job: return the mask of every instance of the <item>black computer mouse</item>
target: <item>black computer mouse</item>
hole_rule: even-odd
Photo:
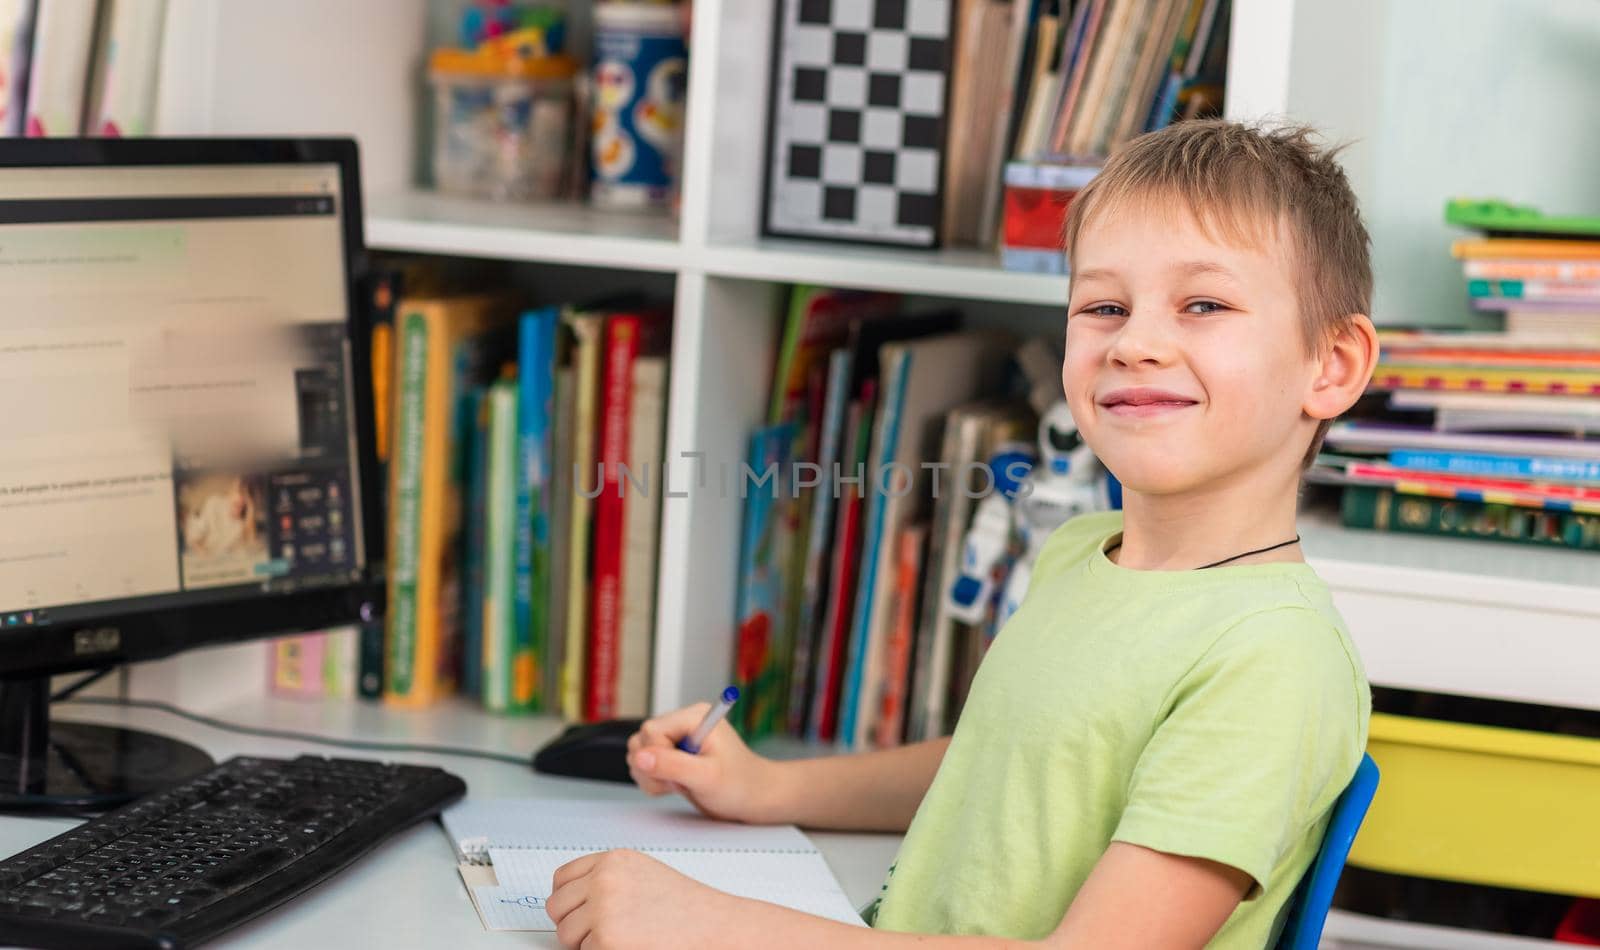
[[[626,760],[628,738],[642,725],[642,719],[618,719],[594,723],[573,725],[535,753],[532,763],[534,769],[542,773],[571,777],[631,783]]]

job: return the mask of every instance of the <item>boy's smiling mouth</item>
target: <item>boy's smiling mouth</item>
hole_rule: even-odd
[[[1165,390],[1147,387],[1131,387],[1114,390],[1098,399],[1098,404],[1112,415],[1138,417],[1155,416],[1188,408],[1198,404],[1198,400]]]

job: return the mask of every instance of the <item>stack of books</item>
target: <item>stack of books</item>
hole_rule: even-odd
[[[670,321],[665,309],[629,302],[522,310],[511,292],[458,293],[420,268],[405,275],[406,294],[382,293],[372,350],[378,453],[386,471],[388,606],[386,618],[361,630],[357,681],[362,695],[416,707],[459,692],[494,712],[560,714],[571,722],[645,716],[649,709]],[[272,681],[281,693],[315,694],[318,676],[287,667],[332,655],[315,637],[274,644]],[[337,683],[319,694],[339,695]]]
[[[1000,241],[1007,251],[1041,249],[1016,240],[1022,225],[1013,218],[1023,195],[1061,177],[1053,168],[1068,168],[1067,180],[1086,180],[1112,151],[1133,137],[1183,119],[1221,114],[1230,0],[966,0],[974,6],[1007,11],[988,20],[974,13],[968,33],[959,33],[952,95],[950,181],[946,233],[956,240]],[[999,125],[987,143],[989,150],[981,197],[958,174],[974,162],[964,158],[976,137],[963,133],[962,95],[968,73],[996,75],[1010,81],[999,90]],[[1058,238],[1061,219],[1074,190],[1050,186],[1048,205],[1053,213],[1041,230]],[[1041,266],[1038,258],[1010,253],[1004,263],[1009,269],[1058,271],[1062,268]],[[1002,63],[998,74],[984,69],[963,69],[962,49],[977,44],[976,63]],[[961,217],[962,208],[980,206],[981,213]]]
[[[754,431],[735,485],[745,507],[737,591],[736,677],[745,696],[733,716],[753,736],[777,732],[851,748],[886,746],[945,734],[993,630],[954,621],[946,597],[958,574],[965,533],[984,490],[994,487],[985,464],[1000,446],[1033,445],[1037,423],[1013,366],[1030,363],[1006,336],[959,329],[960,314],[898,315],[899,300],[889,295],[797,287],[789,309],[766,424]],[[1058,389],[1059,355],[1035,360]]]
[[[1333,426],[1313,479],[1344,484],[1342,511],[1347,526],[1501,540],[1600,551],[1600,222],[1545,218],[1523,208],[1455,202],[1447,216],[1450,222],[1478,227],[1484,236],[1456,241],[1452,251],[1461,262],[1473,307],[1504,314],[1504,328],[1496,332],[1389,332],[1381,334],[1383,352],[1371,385],[1386,396],[1386,420],[1347,421]]]
[[[1017,86],[1026,91],[1017,113],[1018,132],[1012,156],[1022,160],[1063,161],[1103,158],[1127,140],[1146,131],[1162,128],[1176,120],[1221,113],[1229,15],[1229,0],[1062,0],[1051,13],[1046,4],[1034,4],[1041,11],[1026,37],[1035,45]]]
[[[152,134],[167,0],[74,0],[70,3],[41,0],[0,0],[0,135],[29,137],[140,136]]]

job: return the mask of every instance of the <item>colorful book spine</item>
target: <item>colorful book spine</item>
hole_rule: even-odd
[[[1368,486],[1348,486],[1343,491],[1341,509],[1344,526],[1378,531],[1506,541],[1579,550],[1600,550],[1600,514],[1542,510],[1488,503],[1403,495],[1387,488]]]
[[[530,710],[545,708],[543,664],[548,651],[551,568],[550,562],[551,464],[554,453],[554,384],[556,337],[559,312],[551,307],[522,315],[519,337],[519,445],[515,532],[515,595],[517,630],[512,692],[512,705]]]
[[[853,749],[863,746],[867,737],[867,724],[876,706],[871,702],[876,689],[879,658],[873,644],[874,622],[882,608],[877,602],[886,544],[892,544],[892,538],[885,540],[888,524],[887,509],[890,496],[874,478],[865,493],[866,510],[861,567],[849,645],[846,681],[843,685],[839,734],[840,741]],[[900,426],[910,372],[910,355],[903,352],[881,369],[885,372],[884,399],[874,427],[874,445],[867,473],[892,473],[900,438]]]
[[[841,348],[830,354],[816,463],[822,472],[822,483],[811,496],[810,520],[788,705],[790,734],[805,735],[810,717],[810,706],[820,665],[819,653],[828,583],[828,543],[834,528],[834,509],[838,490],[832,476],[844,446],[852,357],[850,349]]]
[[[1600,282],[1600,261],[1563,260],[1559,259],[1471,259],[1463,263],[1463,271],[1466,278],[1490,281],[1519,280]]]
[[[1522,478],[1555,481],[1600,483],[1600,461],[1531,456],[1512,456],[1459,452],[1430,452],[1410,450],[1397,450],[1389,453],[1389,463],[1397,468],[1421,471],[1492,477]]]
[[[385,695],[407,696],[412,692],[416,671],[422,550],[422,490],[424,459],[424,430],[429,341],[428,319],[421,313],[406,314],[399,330],[394,425],[405,432],[407,438],[397,442],[391,467],[389,568],[390,575],[385,664]]]
[[[569,721],[583,720],[587,709],[588,643],[594,500],[603,487],[603,477],[595,468],[597,420],[603,343],[604,319],[601,315],[574,313],[565,317],[574,337],[573,353],[574,375],[572,472],[573,476],[568,557],[564,566],[568,588],[565,656],[563,660],[561,699],[563,717]]]
[[[573,488],[573,456],[575,373],[569,365],[562,365],[557,373],[555,400],[555,450],[551,487],[551,564],[548,653],[542,664],[545,672],[544,709],[563,714],[566,707],[563,684],[568,641],[567,626],[570,593],[572,513],[577,501]],[[558,326],[558,341],[566,335]]]
[[[385,667],[385,701],[400,705],[427,705],[455,688],[459,667],[459,609],[461,501],[458,399],[468,387],[480,385],[506,351],[502,301],[486,296],[403,304],[397,340],[398,391],[394,425],[394,459],[391,465],[391,547]]]
[[[788,483],[784,477],[794,442],[794,425],[788,422],[761,428],[751,435],[747,465],[753,476],[740,475],[738,490],[743,495],[744,509],[736,602],[737,626],[735,677],[745,700],[740,711],[748,737],[768,734],[778,722],[778,709],[782,706],[781,679],[773,641],[783,612],[782,595],[786,553],[780,541],[783,496]]]
[[[1596,349],[1587,350],[1571,349],[1511,349],[1500,351],[1482,349],[1416,348],[1385,346],[1384,360],[1388,363],[1416,366],[1421,364],[1467,368],[1539,367],[1546,369],[1600,369],[1600,341],[1596,341]]]
[[[298,698],[322,698],[325,686],[322,670],[326,634],[319,632],[282,637],[268,643],[271,659],[269,674],[269,688],[273,694]]]
[[[165,0],[109,0],[105,16],[109,18],[85,133],[97,136],[146,136],[152,134],[161,45],[166,5]]]
[[[629,436],[630,406],[633,366],[639,348],[640,318],[631,314],[614,314],[607,318],[598,461],[602,476],[601,491],[595,505],[592,617],[589,640],[589,663],[585,716],[591,720],[613,719],[617,714],[617,685],[623,586],[623,539],[627,500],[622,483]]]
[[[355,627],[346,626],[332,629],[325,632],[322,672],[324,698],[347,699],[357,696],[358,653],[360,630]]]
[[[1600,302],[1600,282],[1593,281],[1537,280],[1506,280],[1472,279],[1468,281],[1468,294],[1476,298],[1491,298],[1520,301],[1547,301]]]
[[[1600,489],[1561,484],[1498,479],[1442,473],[1415,473],[1380,464],[1352,463],[1345,467],[1349,478],[1386,485],[1403,494],[1424,495],[1490,503],[1600,513]]]
[[[81,132],[98,5],[97,0],[49,0],[38,4],[28,82],[25,133],[28,137],[75,137]]]
[[[0,135],[9,137],[23,134],[26,108],[26,93],[36,8],[36,0],[0,0]]]
[[[875,729],[875,741],[880,748],[901,745],[904,733],[912,651],[918,604],[918,583],[922,570],[927,530],[927,525],[914,525],[903,530],[897,539],[892,617],[881,689],[881,705]]]
[[[838,710],[855,592],[854,582],[858,566],[863,500],[861,486],[853,481],[846,484],[838,502],[831,554],[829,592],[817,649],[817,673],[813,690],[807,736],[813,742],[833,742],[837,735]],[[869,428],[865,421],[871,401],[872,388],[870,384],[864,390],[863,400],[851,404],[847,415],[844,457],[848,467],[864,461],[868,452]]]
[[[653,661],[656,579],[659,566],[658,545],[666,398],[668,368],[665,356],[640,356],[635,360],[631,390],[629,434],[625,491],[630,495],[625,510],[623,541],[623,579],[615,716],[623,718],[641,718],[648,715]]]
[[[369,350],[373,404],[375,450],[379,483],[383,486],[378,505],[385,526],[390,524],[388,493],[390,483],[389,466],[392,450],[392,423],[395,385],[394,320],[401,287],[401,271],[384,268],[374,268],[367,279],[363,293],[371,326]],[[384,684],[385,622],[381,617],[360,624],[358,690],[362,698],[381,699]]]
[[[1480,238],[1458,240],[1452,244],[1452,256],[1461,259],[1531,259],[1535,260],[1566,259],[1600,260],[1600,242],[1557,239]]]
[[[483,690],[484,609],[486,588],[486,561],[489,524],[488,491],[490,456],[488,392],[483,388],[474,388],[466,394],[463,407],[466,437],[464,441],[466,502],[462,564],[461,605],[462,651],[462,693],[473,698],[481,698]]]
[[[489,470],[486,501],[488,528],[486,538],[482,652],[479,660],[483,669],[482,705],[493,713],[526,711],[515,699],[517,621],[515,599],[515,525],[517,482],[517,382],[513,379],[498,379],[488,390]]]
[[[1497,393],[1525,393],[1559,395],[1600,396],[1600,371],[1568,370],[1552,370],[1532,367],[1513,369],[1464,368],[1460,369],[1425,365],[1381,364],[1374,374],[1372,386],[1379,389],[1413,389]]]

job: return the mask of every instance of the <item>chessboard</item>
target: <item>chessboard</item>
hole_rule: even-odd
[[[951,0],[782,0],[777,32],[770,127],[764,229],[772,235],[818,237],[922,247],[938,245],[941,209],[947,78],[951,45]]]

